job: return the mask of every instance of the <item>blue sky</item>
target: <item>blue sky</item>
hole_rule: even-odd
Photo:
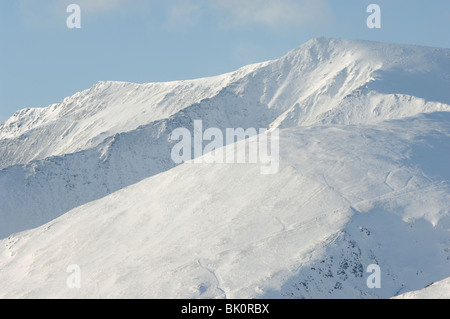
[[[322,36],[371,40],[433,46],[450,48],[450,1],[446,0],[370,0],[174,0],[12,0],[0,2],[0,122],[5,120],[17,110],[22,108],[47,106],[86,88],[101,80],[129,81],[138,83],[198,78],[232,71],[244,65],[280,57],[292,49],[313,38]],[[366,9],[371,2],[381,6],[382,29],[369,29],[366,24],[367,14]],[[81,6],[81,29],[69,29],[66,24],[67,14],[66,9],[71,2]]]

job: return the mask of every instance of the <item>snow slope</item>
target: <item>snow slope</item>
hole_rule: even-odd
[[[313,40],[293,50],[280,59],[248,66],[231,73],[215,77],[195,80],[164,83],[137,84],[120,82],[99,82],[90,89],[78,93],[46,108],[20,110],[0,127],[0,168],[16,164],[25,164],[33,160],[76,152],[97,146],[106,139],[118,133],[127,132],[183,112],[188,116],[192,115],[189,107],[198,105],[202,116],[219,107],[221,117],[250,116],[246,124],[265,124],[287,127],[307,124],[326,123],[366,123],[413,115],[418,113],[448,110],[450,78],[450,50],[352,40],[330,39],[321,38]]]
[[[406,293],[393,298],[396,299],[450,299],[450,278],[448,278],[443,280],[436,283],[431,284],[423,289],[411,292]]]
[[[42,159],[52,156],[72,153],[94,147],[106,139],[118,133],[130,131],[135,129],[142,125],[166,118],[188,106],[215,95],[223,88],[257,68],[265,64],[264,63],[244,67],[234,72],[219,76],[188,81],[179,81],[163,83],[156,83],[138,84],[122,82],[98,82],[91,88],[73,95],[56,104],[43,108],[25,109],[17,112],[0,127],[0,168],[16,164],[24,164],[36,159]]]
[[[280,133],[281,164],[279,174],[261,175],[259,164],[200,164],[186,163],[73,210],[39,228],[13,235],[0,241],[0,298],[56,297],[61,298],[279,298],[388,298],[404,292],[419,289],[450,276],[450,171],[447,160],[450,152],[450,112],[438,112],[374,124],[358,125],[336,125],[332,124],[284,129]],[[382,289],[369,289],[366,285],[366,266],[377,263],[382,272]],[[81,289],[70,289],[66,286],[67,266],[78,264],[81,270]]]
[[[170,150],[174,143],[168,139],[172,131],[179,126],[191,129],[194,120],[202,119],[205,127],[282,128],[323,124],[366,124],[418,114],[450,110],[450,84],[450,50],[352,40],[320,38],[310,41],[279,59],[245,67],[235,72],[216,77],[189,81],[142,84],[99,82],[93,88],[76,94],[60,103],[41,109],[28,109],[19,112],[0,127],[0,182],[0,239],[12,233],[39,226],[78,206],[103,197],[127,186],[174,167],[170,157]]]
[[[450,50],[352,40],[320,38],[310,41],[279,59],[245,67],[235,72],[211,78],[167,83],[136,84],[117,82],[99,82],[93,87],[46,108],[21,110],[0,127],[0,297],[89,297],[312,298],[389,298],[450,277],[450,165]],[[173,144],[170,135],[175,128],[184,127],[193,131],[193,120],[203,120],[203,128],[281,128],[281,165],[278,175],[260,175],[260,165],[174,164],[170,157]],[[366,266],[376,263],[382,269],[382,289],[369,289],[366,285]],[[73,290],[66,287],[67,267],[76,263],[82,268],[82,288]]]

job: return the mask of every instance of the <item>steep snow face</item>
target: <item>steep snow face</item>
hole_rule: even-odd
[[[91,88],[44,109],[26,109],[18,112],[0,127],[0,169],[15,164],[25,164],[32,160],[72,153],[95,147],[107,138],[171,116],[195,104],[201,104],[200,113],[195,116],[203,116],[213,108],[219,108],[222,116],[248,117],[248,126],[262,125],[276,127],[289,127],[322,123],[370,123],[382,120],[414,115],[418,113],[449,110],[450,98],[450,50],[352,40],[328,39],[322,38],[310,41],[277,60],[251,65],[225,75],[197,80],[162,83],[137,84],[117,82],[99,82]],[[200,103],[206,99],[208,103]]]
[[[404,292],[421,288],[450,276],[450,172],[447,160],[450,148],[450,113],[442,112],[379,123],[375,125],[326,125],[285,129],[280,132],[281,166],[278,174],[261,176],[258,164],[184,164],[78,208],[36,229],[13,235],[0,241],[0,297],[48,297],[227,298],[279,297],[352,298],[388,298]],[[366,267],[371,264],[381,265],[381,289],[368,289]],[[68,266],[74,264],[81,268],[81,289],[69,289],[66,284]]]
[[[313,40],[292,51],[272,65],[284,75],[279,78],[280,84],[268,105],[275,107],[282,107],[285,111],[272,125],[282,127],[290,127],[300,125],[312,125],[320,123],[356,124],[373,123],[387,119],[400,118],[423,112],[449,110],[450,98],[450,49],[444,49],[339,39],[326,39],[322,38]],[[277,82],[272,79],[271,83]]]
[[[421,288],[450,276],[450,185],[450,117],[450,50],[339,39],[315,39],[276,60],[248,66],[230,74],[191,81],[142,84],[103,82],[47,108],[22,110],[0,127],[0,239],[0,297],[211,297],[244,298],[257,297],[310,298],[389,297]],[[177,167],[170,157],[173,144],[170,135],[175,128],[184,127],[193,131],[193,120],[202,120],[205,128],[281,128],[281,166],[278,174],[262,176],[258,165],[229,165],[185,164]],[[82,288],[73,290],[66,287],[67,265],[78,264],[82,271]],[[366,286],[368,264],[380,264],[383,288],[373,290]]]
[[[315,39],[290,52],[280,59],[244,67],[235,72],[212,78],[165,83],[138,84],[114,82],[102,82],[59,103],[43,109],[22,110],[0,127],[0,239],[12,233],[39,226],[78,206],[97,199],[175,166],[170,156],[174,142],[170,140],[170,134],[177,126],[192,129],[193,121],[201,119],[205,127],[230,128],[284,128],[330,124],[361,124],[376,123],[387,119],[402,118],[424,112],[449,111],[448,98],[449,90],[440,90],[440,85],[449,87],[449,50],[350,40],[328,39]],[[438,90],[423,91],[430,83],[436,83]],[[409,95],[416,89],[418,95]]]
[[[26,109],[19,111],[12,117],[0,126],[0,169],[15,164],[25,164],[32,160],[72,153],[94,147],[106,139],[118,133],[130,131],[148,123],[167,118],[186,107],[217,94],[221,89],[259,67],[266,64],[262,63],[241,68],[235,72],[219,76],[194,80],[163,83],[138,84],[122,82],[98,82],[92,88],[78,93],[46,108]]]

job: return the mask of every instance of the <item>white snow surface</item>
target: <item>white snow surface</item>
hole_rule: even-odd
[[[103,82],[47,108],[20,111],[0,127],[0,239],[0,297],[7,298],[164,298],[388,298],[422,288],[450,277],[450,50],[352,40],[320,38],[310,41],[279,59],[249,66],[225,75],[191,81],[143,84]],[[261,176],[259,164],[184,164],[177,166],[170,159],[171,146],[170,134],[177,126],[192,129],[193,121],[202,119],[204,127],[280,128],[281,167],[277,174]],[[380,264],[382,289],[368,289],[366,267],[371,264]],[[68,265],[80,265],[82,278],[80,289],[69,289],[66,284]]]
[[[450,98],[450,68],[449,64],[450,50],[352,40],[319,38],[308,42],[279,59],[244,67],[235,72],[215,77],[186,81],[140,84],[120,82],[99,82],[89,89],[78,93],[46,108],[25,109],[20,111],[0,126],[0,168],[16,164],[25,164],[33,160],[76,152],[96,146],[107,138],[171,116],[197,103],[201,103],[201,113],[214,112],[211,108],[219,107],[221,114],[230,117],[252,115],[245,123],[287,127],[324,123],[338,123],[345,124],[368,123],[426,112],[449,110]]]
[[[178,81],[163,83],[155,83],[139,84],[123,82],[98,82],[91,88],[66,98],[62,101],[44,108],[25,109],[17,112],[9,119],[0,126],[0,150],[2,155],[0,159],[0,168],[16,164],[24,164],[36,159],[42,159],[52,156],[72,153],[96,146],[107,138],[121,132],[131,131],[142,125],[166,118],[184,108],[202,100],[216,95],[222,88],[251,72],[256,68],[266,64],[262,63],[244,67],[235,72],[219,76],[188,81]]]
[[[450,299],[450,277],[436,283],[431,284],[424,288],[419,290],[406,293],[399,296],[394,297],[393,299]]]
[[[22,110],[0,127],[0,237],[6,237],[12,233],[39,226],[78,206],[105,196],[175,166],[170,157],[170,149],[174,144],[168,137],[177,126],[192,129],[193,120],[203,120],[204,127],[233,128],[284,128],[325,124],[363,124],[376,123],[389,119],[398,119],[416,114],[450,110],[450,50],[442,49],[352,40],[319,38],[312,40],[279,59],[244,67],[235,72],[215,77],[189,81],[143,84],[100,82],[90,89],[79,93],[47,108]]]
[[[36,229],[12,235],[1,241],[0,276],[0,297],[15,298],[33,297],[82,298],[287,298],[388,298],[403,292],[417,289],[450,276],[449,215],[450,190],[448,180],[449,171],[444,158],[450,150],[436,147],[450,142],[449,114],[445,112],[364,126],[341,126],[332,125],[286,129],[281,132],[281,166],[278,174],[261,176],[259,164],[184,164],[73,210],[51,222]],[[371,264],[379,264],[382,270],[382,289],[367,289],[365,268]],[[82,289],[66,288],[66,267],[73,263],[82,268]],[[427,158],[433,151],[443,156],[440,162],[430,164]],[[435,169],[445,171],[447,176],[436,174]]]

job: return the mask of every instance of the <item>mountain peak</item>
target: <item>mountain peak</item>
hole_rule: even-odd
[[[22,110],[0,127],[0,245],[0,297],[91,297],[101,293],[105,297],[229,298],[280,297],[391,297],[407,290],[418,289],[449,276],[449,178],[450,50],[355,40],[319,38],[308,42],[279,59],[247,66],[227,74],[194,80],[139,84],[124,82],[99,81],[90,88],[45,108]],[[175,128],[183,128],[196,135],[195,120],[201,120],[203,129],[214,128],[226,133],[229,128],[279,128],[279,170],[277,174],[262,176],[260,164],[246,163],[231,165],[198,163],[175,164],[171,152],[179,141],[172,138]],[[83,289],[67,289],[65,268],[74,262],[83,267]],[[382,265],[383,288],[370,290],[367,286],[366,268],[373,263]],[[234,155],[234,140],[222,150]],[[257,137],[237,143],[250,144]]]
[[[232,107],[236,113],[257,114],[258,121],[247,119],[244,124],[248,126],[287,127],[331,122],[350,123],[365,123],[410,115],[433,110],[444,110],[450,102],[450,50],[403,45],[389,44],[360,40],[336,39],[323,37],[313,39],[293,50],[279,59],[246,66],[227,74],[194,80],[139,84],[116,81],[99,81],[90,88],[45,108],[20,110],[0,127],[0,139],[9,151],[1,157],[0,168],[50,156],[76,152],[96,145],[117,133],[126,132],[199,106],[209,108],[212,102],[220,112],[231,112]],[[34,141],[29,145],[23,142],[24,137],[45,136],[38,142]]]

